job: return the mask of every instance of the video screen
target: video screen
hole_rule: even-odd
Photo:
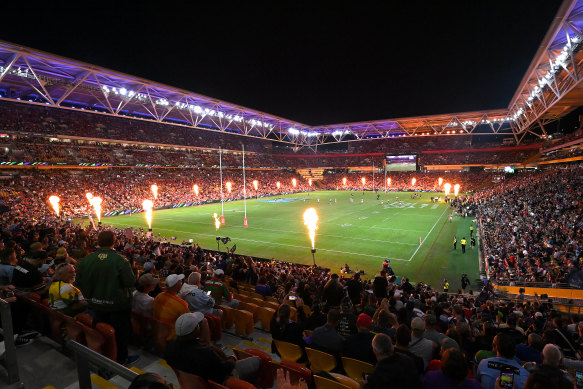
[[[386,155],[386,162],[385,167],[386,171],[417,171],[417,155]]]
[[[504,168],[504,172],[507,173],[514,173],[514,166],[505,166]]]

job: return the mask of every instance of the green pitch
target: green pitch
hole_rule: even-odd
[[[244,228],[244,202],[240,201],[224,203],[225,226],[215,231],[213,213],[221,214],[221,203],[201,206],[154,211],[152,226],[155,237],[159,233],[169,239],[173,235],[179,241],[192,239],[204,248],[217,249],[216,236],[232,238],[227,246],[237,245],[237,253],[306,264],[312,264],[311,246],[302,215],[307,208],[314,207],[319,215],[318,229],[316,233],[316,264],[330,268],[339,273],[340,268],[347,262],[353,270],[365,270],[365,278],[374,277],[382,267],[385,258],[389,258],[397,275],[408,277],[413,281],[423,281],[441,290],[443,277],[447,278],[451,284],[450,292],[460,288],[461,273],[467,273],[472,281],[472,287],[476,287],[478,275],[478,250],[470,248],[469,226],[472,220],[454,216],[453,221],[449,222],[451,208],[442,202],[436,205],[430,201],[430,197],[437,194],[422,193],[422,198],[411,199],[411,193],[399,192],[380,193],[380,201],[373,192],[363,192],[319,191],[247,201],[248,228]],[[103,218],[104,224],[112,224],[119,228],[146,226],[144,213]],[[460,241],[464,235],[468,242],[466,253],[462,255]],[[452,242],[454,234],[458,239],[457,251],[452,250]],[[220,243],[220,250],[226,250],[226,246]]]

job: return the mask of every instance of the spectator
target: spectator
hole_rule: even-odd
[[[496,357],[484,359],[479,363],[476,374],[477,379],[480,381],[484,389],[494,389],[495,385],[496,379],[500,374],[500,368],[496,369],[490,366],[488,362],[492,362],[503,368],[505,364],[514,370],[514,384],[513,388],[520,389],[524,389],[528,372],[514,360],[515,350],[515,344],[513,339],[509,335],[501,333],[494,338],[493,345],[493,350],[496,354]]]
[[[432,341],[428,340],[423,337],[425,329],[425,324],[423,319],[417,317],[412,320],[411,325],[411,340],[407,349],[412,353],[423,359],[424,370],[432,359],[433,354],[435,349]]]
[[[155,289],[159,282],[159,279],[154,277],[151,273],[146,273],[138,278],[137,285],[138,285],[136,290],[133,294],[132,305],[133,310],[137,311],[144,315],[149,316],[153,316],[153,308],[154,298],[149,295],[150,292]]]
[[[272,319],[270,324],[272,339],[279,340],[303,346],[303,339],[302,335],[303,331],[303,323],[299,322],[297,323],[290,320],[290,314],[291,310],[290,306],[286,304],[282,304],[279,308],[277,314]],[[298,309],[298,318],[304,318],[300,314],[300,310],[302,313],[304,309]],[[274,342],[272,345],[272,351],[275,353],[276,349]],[[296,302],[299,301],[301,305],[301,298],[297,298]]]
[[[182,314],[190,312],[188,308],[188,303],[177,295],[182,286],[182,281],[184,278],[184,274],[171,274],[166,279],[166,289],[155,298],[153,304],[153,318],[169,325],[172,329],[167,339],[169,340],[175,337],[174,329],[171,327]]]
[[[338,283],[339,276],[336,274],[332,274],[330,278],[324,287],[322,293],[323,299],[326,303],[326,308],[328,309],[332,307],[340,307],[341,301],[345,294],[343,287]]]
[[[344,344],[344,339],[336,330],[340,317],[340,312],[336,309],[329,309],[327,316],[327,320],[326,324],[315,329],[312,334],[311,340],[314,347],[315,348],[334,355],[339,355],[343,348]]]
[[[255,292],[262,295],[264,298],[268,296],[272,296],[274,294],[273,293],[269,285],[267,285],[267,281],[265,276],[262,276],[258,278],[257,286],[256,284],[255,288]]]
[[[422,358],[412,353],[408,348],[411,341],[411,335],[409,327],[405,324],[402,324],[397,328],[395,336],[396,340],[395,353],[400,354],[409,358],[413,361],[416,368],[418,376],[421,377],[424,372],[424,362]]]
[[[257,377],[261,363],[258,357],[252,357],[240,360],[233,356],[226,356],[222,350],[201,338],[203,331],[201,327],[205,316],[199,312],[181,314],[177,319],[174,328],[177,338],[169,341],[164,354],[164,358],[172,368],[188,373],[197,375],[206,380],[211,380],[221,384],[235,371],[240,379],[252,381]]]
[[[213,314],[222,317],[222,310],[214,308],[215,302],[213,298],[209,294],[204,292],[201,288],[201,274],[197,272],[192,272],[188,278],[187,283],[183,284],[181,289],[179,295],[182,298],[188,303],[188,307],[191,312],[200,312],[204,314]]]
[[[543,349],[542,356],[543,354],[543,359],[542,364],[525,365],[526,369],[531,371],[531,375],[533,372],[542,373],[552,381],[552,388],[557,389],[569,389],[573,388],[573,383],[570,375],[559,368],[562,357],[560,349],[556,345],[548,344]]]
[[[117,361],[122,364],[130,364],[137,360],[138,356],[128,356],[128,341],[130,334],[131,296],[130,289],[135,283],[135,278],[128,261],[113,250],[115,243],[115,236],[113,231],[106,230],[99,233],[98,238],[99,249],[85,257],[79,263],[76,282],[77,285],[89,303],[90,308],[95,312],[95,318],[97,322],[104,322],[111,325],[115,330],[115,334],[117,346]]]
[[[374,365],[377,362],[372,347],[372,341],[374,336],[370,331],[372,324],[372,318],[363,313],[358,316],[356,324],[358,331],[357,333],[347,338],[343,346],[342,356],[348,357],[366,362]]]
[[[421,388],[420,376],[412,360],[405,356],[394,352],[392,343],[389,337],[384,334],[377,334],[373,339],[372,345],[377,361],[374,372],[365,378],[364,389],[384,389],[392,387],[412,389]]]
[[[73,284],[75,282],[76,272],[74,265],[63,263],[57,267],[53,281],[49,289],[49,304],[51,308],[59,311],[69,316],[73,317],[86,310],[88,303],[84,298],[80,290],[76,288]]]
[[[206,292],[211,291],[211,296],[215,302],[215,306],[224,305],[234,309],[238,308],[238,301],[232,298],[232,296],[229,290],[222,280],[224,273],[223,269],[218,269],[213,272],[215,277],[211,279],[206,281],[203,290]]]
[[[467,378],[468,368],[466,361],[462,353],[454,348],[450,348],[442,354],[441,365],[441,369],[428,372],[425,376],[423,382],[423,387],[427,389],[448,389],[452,388],[461,389],[483,389],[478,381],[472,378]]]

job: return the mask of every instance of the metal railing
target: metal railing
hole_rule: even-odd
[[[139,374],[98,353],[75,341],[67,341],[67,348],[74,353],[77,364],[78,380],[80,389],[92,389],[91,376],[90,378],[91,369],[91,365],[114,375],[117,375],[131,382]]]
[[[12,317],[10,303],[0,298],[0,316],[3,332],[5,348],[5,365],[8,375],[8,388],[24,388],[24,384],[20,379],[16,352],[16,348],[12,322]]]

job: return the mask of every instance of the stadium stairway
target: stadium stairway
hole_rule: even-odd
[[[57,343],[45,336],[41,336],[26,346],[17,348],[17,355],[20,378],[27,389],[39,389],[51,386],[58,389],[79,389],[76,363],[72,356]],[[280,361],[279,357],[271,352],[271,334],[263,330],[257,328],[245,339],[225,331],[219,343],[227,355],[232,355],[235,348],[244,349],[252,348],[268,353],[274,361]],[[130,368],[137,372],[150,372],[157,373],[177,388],[180,388],[177,377],[167,363],[157,355],[131,345],[129,351],[130,355],[138,354],[140,358]],[[125,388],[129,387],[129,382],[118,376],[109,377],[93,373],[91,379],[94,388],[110,389]],[[0,363],[0,388],[7,381],[7,374]]]

